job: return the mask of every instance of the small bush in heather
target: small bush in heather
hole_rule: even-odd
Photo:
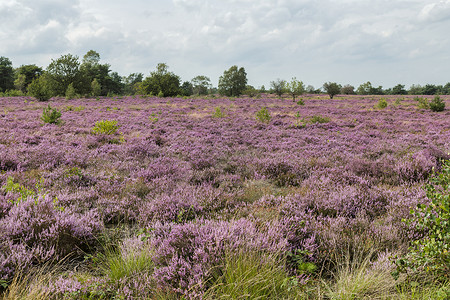
[[[313,124],[316,123],[326,123],[330,122],[330,118],[326,117],[323,117],[319,115],[315,115],[310,118],[309,122]]]
[[[439,95],[436,95],[433,100],[429,103],[430,109],[435,112],[439,112],[444,110],[445,108],[445,102],[441,99]]]
[[[55,124],[59,124],[60,122],[60,118],[62,115],[62,113],[56,109],[51,107],[49,104],[48,107],[43,109],[43,113],[42,114],[41,119],[44,123]]]
[[[418,102],[418,108],[423,109],[428,109],[430,106],[429,102],[426,98],[420,97],[415,97],[414,100]]]
[[[377,107],[380,109],[383,109],[387,107],[388,105],[388,103],[384,97],[382,98],[378,101]]]
[[[100,120],[102,121],[97,121],[95,125],[92,129],[93,134],[102,134],[111,135],[115,134],[120,127],[120,125],[117,125],[118,122],[114,120]]]
[[[70,83],[68,87],[67,88],[66,93],[65,95],[68,100],[76,98],[77,94],[76,96],[76,91],[73,85],[73,83]]]
[[[296,103],[298,105],[305,105],[304,100],[300,98]]]
[[[443,164],[441,172],[430,179],[426,187],[426,192],[427,196],[430,200],[430,204],[418,204],[416,210],[411,210],[412,218],[405,222],[415,225],[419,230],[423,230],[426,234],[424,238],[414,241],[409,253],[396,261],[397,267],[396,276],[401,272],[406,272],[411,271],[415,274],[424,272],[430,274],[434,277],[448,282],[450,278],[450,212],[449,208],[450,194],[450,160]]]
[[[215,111],[212,116],[214,118],[224,118],[225,116],[225,115],[221,108],[220,107],[216,107],[215,110]]]
[[[257,112],[256,117],[260,122],[266,123],[270,122],[271,118],[270,114],[266,107],[263,107]]]

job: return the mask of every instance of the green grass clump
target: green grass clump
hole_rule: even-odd
[[[378,101],[377,107],[380,109],[383,109],[387,107],[388,105],[388,103],[384,97],[382,98]]]
[[[96,122],[94,127],[92,128],[92,132],[95,134],[102,134],[111,135],[115,134],[120,127],[120,125],[117,125],[118,122],[114,120],[102,120]]]
[[[212,115],[213,118],[224,118],[225,116],[225,115],[221,108],[220,107],[216,107],[214,113]]]
[[[206,293],[206,299],[300,299],[301,292],[296,278],[289,276],[285,268],[285,259],[278,255],[263,253],[249,250],[247,251],[240,251],[237,253],[227,253],[224,266],[222,271],[222,275],[217,278],[211,287]]]
[[[326,123],[330,122],[330,118],[326,117],[323,117],[319,115],[316,115],[312,116],[309,120],[309,121],[311,124],[318,123]]]

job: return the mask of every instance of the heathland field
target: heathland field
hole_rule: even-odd
[[[441,173],[450,172],[446,162],[450,157],[450,97],[441,95],[448,108],[440,113],[429,110],[426,105],[429,99],[412,96],[337,96],[331,100],[326,95],[307,95],[295,101],[262,95],[258,98],[186,98],[122,97],[70,100],[54,98],[47,102],[38,102],[29,97],[0,98],[0,288],[5,299],[173,299],[181,298],[232,299],[444,299],[450,295],[448,272],[449,258],[448,181],[436,189],[444,206],[427,206],[432,200],[424,187]],[[418,209],[423,208],[421,222],[409,211]],[[414,240],[427,241],[430,236],[433,245],[414,245]],[[435,235],[432,226],[443,229]]]

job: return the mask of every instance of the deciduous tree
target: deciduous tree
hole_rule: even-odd
[[[239,96],[245,90],[247,83],[247,74],[243,67],[239,68],[235,65],[229,68],[231,69],[226,70],[222,76],[220,76],[218,85],[219,93],[223,95],[230,96]]]

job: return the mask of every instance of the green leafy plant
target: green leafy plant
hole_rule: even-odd
[[[52,94],[51,88],[49,82],[46,75],[42,75],[41,76],[35,79],[29,84],[28,89],[28,94],[33,97],[34,97],[39,101],[47,101],[51,98]]]
[[[270,122],[271,118],[270,114],[266,107],[263,107],[257,112],[256,117],[260,122],[266,123]]]
[[[383,109],[387,107],[388,105],[388,103],[384,97],[382,98],[380,98],[378,102],[377,106],[379,109]]]
[[[118,122],[114,120],[102,120],[96,122],[94,127],[92,128],[92,132],[95,134],[102,134],[111,135],[115,134],[120,127],[120,125],[117,125]]]
[[[443,164],[441,172],[434,175],[426,186],[426,194],[430,202],[427,204],[419,204],[415,210],[411,210],[412,217],[408,220],[404,220],[408,224],[414,224],[417,229],[427,232],[424,238],[414,241],[408,254],[396,261],[397,269],[393,276],[397,276],[402,272],[412,271],[413,273],[422,272],[430,274],[434,277],[439,279],[450,280],[450,212],[449,208],[450,196],[450,160]]]
[[[445,108],[445,102],[441,99],[439,95],[436,95],[432,101],[429,104],[430,109],[435,112],[439,112],[444,110]]]
[[[300,98],[296,103],[298,105],[305,105],[305,104],[303,100],[303,99]]]
[[[414,100],[418,102],[418,108],[423,109],[428,109],[430,107],[429,103],[427,99],[422,97],[415,97]]]
[[[221,108],[220,107],[216,107],[215,110],[215,111],[212,116],[214,118],[224,118],[225,116],[225,115]]]
[[[51,107],[49,104],[48,107],[43,109],[43,113],[41,117],[41,119],[44,123],[55,124],[59,124],[60,122],[60,118],[62,115],[62,113],[56,109]]]
[[[311,117],[309,121],[311,124],[318,123],[326,123],[330,122],[330,118],[326,117],[323,117],[319,115],[315,115]]]

